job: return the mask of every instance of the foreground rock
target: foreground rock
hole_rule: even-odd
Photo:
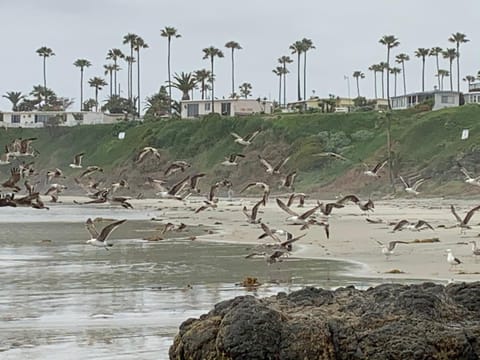
[[[480,358],[480,282],[464,284],[454,284],[446,286],[430,283],[415,285],[386,284],[363,291],[350,287],[330,291],[314,288],[307,288],[289,294],[281,293],[268,298],[258,299],[252,296],[242,296],[216,304],[213,310],[197,319],[188,319],[182,324],[169,353],[171,359],[476,359]]]

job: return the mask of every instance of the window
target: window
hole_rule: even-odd
[[[35,114],[35,123],[46,123],[48,120],[48,115],[43,115]]]
[[[442,95],[441,98],[441,103],[448,104],[453,104],[454,102],[454,97],[452,96],[446,95]]]
[[[205,103],[205,112],[210,112],[211,110],[211,103],[209,102],[207,103]]]
[[[187,104],[187,117],[198,117],[199,115],[199,104]]]
[[[221,103],[221,115],[230,115],[231,111],[231,103]]]
[[[21,115],[17,114],[12,114],[11,117],[11,123],[20,123]]]

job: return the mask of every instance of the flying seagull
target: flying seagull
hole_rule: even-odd
[[[235,139],[235,143],[237,143],[244,146],[250,145],[253,140],[260,132],[260,130],[257,130],[250,135],[246,137],[243,138],[234,132],[231,132],[231,134]]]
[[[427,222],[423,220],[419,220],[416,222],[411,222],[405,219],[398,221],[394,226],[392,232],[404,230],[402,229],[408,229],[414,231],[419,231],[423,229],[428,228],[432,230],[434,230],[434,228]]]
[[[157,149],[153,147],[145,147],[138,153],[136,161],[137,165],[138,164],[142,162],[145,158],[147,155],[151,154],[156,157],[156,158],[161,159],[161,157],[158,149]]]
[[[184,172],[187,168],[191,166],[191,164],[190,164],[185,161],[178,160],[171,163],[164,172],[164,176],[168,176],[175,173],[179,171]]]
[[[259,218],[257,219],[258,210],[260,205],[263,204],[263,198],[253,206],[250,213],[249,213],[247,208],[245,205],[242,210],[244,214],[247,218],[247,221],[252,224],[258,224],[261,222],[261,218]]]
[[[323,153],[314,154],[317,156],[326,157],[330,157],[335,159],[344,160],[342,161],[347,161],[349,160],[345,157],[337,153],[331,152],[321,152]]]
[[[464,182],[465,181],[468,184],[478,186],[480,186],[480,177],[478,177],[472,178],[468,171],[459,163],[456,164],[460,167],[460,171],[464,174],[465,178]]]
[[[366,170],[364,172],[365,175],[372,177],[379,178],[378,172],[385,166],[388,160],[384,160],[376,164],[374,168],[372,169],[370,169],[368,165],[365,162],[364,165],[366,168]]]
[[[233,153],[235,154],[231,154],[228,158],[226,156],[225,160],[221,163],[221,165],[228,166],[238,166],[237,158],[244,158],[245,156],[245,155],[237,153]]]
[[[404,185],[404,189],[407,193],[415,195],[415,196],[419,194],[418,190],[417,190],[419,186],[423,184],[428,178],[423,178],[419,179],[412,185],[401,176],[399,176],[400,179]]]
[[[259,155],[258,156],[258,157],[260,161],[265,168],[265,171],[269,174],[280,174],[280,168],[285,165],[285,164],[289,159],[290,158],[289,156],[285,158],[279,162],[274,166],[269,163],[269,162]]]
[[[126,221],[126,219],[114,222],[106,226],[102,229],[99,234],[91,218],[88,218],[85,224],[86,228],[90,235],[91,239],[86,241],[86,243],[95,246],[100,247],[104,247],[107,251],[109,246],[110,247],[114,245],[106,242],[111,233],[120,225]]]
[[[75,155],[72,163],[68,165],[72,168],[82,168],[81,162],[84,155],[84,152],[80,153]]]
[[[408,244],[408,242],[402,241],[391,241],[386,245],[377,240],[377,243],[381,245],[382,247],[382,253],[386,256],[387,260],[391,254],[392,255],[394,252],[395,246],[400,243],[404,244]]]
[[[467,228],[468,229],[472,229],[471,228],[468,224],[468,223],[472,217],[475,212],[480,209],[480,205],[477,206],[468,211],[463,220],[460,217],[457,213],[453,204],[450,207],[452,213],[455,217],[458,223],[457,224],[461,229],[461,233],[465,233]]]

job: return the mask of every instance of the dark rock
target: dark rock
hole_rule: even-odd
[[[169,353],[171,359],[379,359],[478,359],[480,354],[480,282],[467,284],[441,285],[430,283],[410,285],[387,284],[361,291],[351,287],[342,288],[332,291],[310,287],[288,294],[283,293],[259,300],[252,296],[243,296],[219,303],[207,314],[197,319],[188,319],[181,326]]]

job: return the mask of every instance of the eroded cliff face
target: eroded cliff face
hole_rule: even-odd
[[[446,286],[430,283],[415,285],[386,284],[363,291],[348,287],[331,291],[315,288],[306,288],[289,294],[281,293],[268,298],[258,299],[252,296],[243,296],[219,303],[208,313],[197,319],[188,319],[182,324],[170,350],[170,359],[478,359],[480,355],[480,282],[464,284],[453,284]]]

